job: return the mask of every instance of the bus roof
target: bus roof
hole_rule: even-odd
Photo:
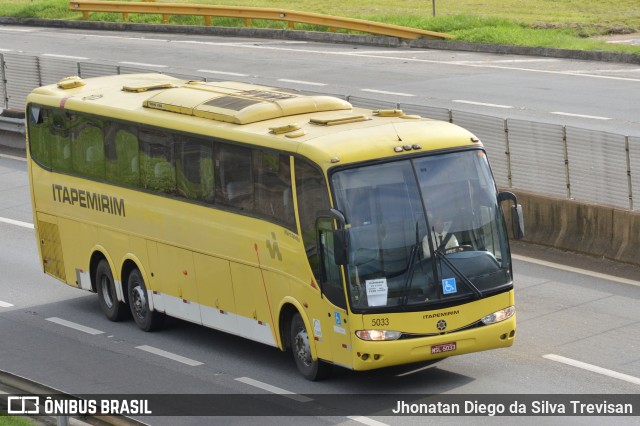
[[[258,145],[273,149],[299,153],[313,160],[326,169],[334,165],[398,156],[424,151],[466,146],[482,146],[470,132],[452,124],[405,114],[399,110],[373,111],[354,107],[347,101],[331,96],[311,96],[276,88],[237,82],[205,82],[184,80],[160,74],[126,74],[86,79],[71,76],[54,84],[35,89],[26,101],[90,114],[174,129],[181,131]]]

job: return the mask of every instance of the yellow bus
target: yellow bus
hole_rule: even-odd
[[[516,330],[512,266],[502,204],[508,200],[517,233],[522,231],[521,209],[512,193],[497,190],[482,143],[469,132],[454,125],[392,110],[372,111],[353,107],[348,101],[329,96],[310,96],[275,88],[236,82],[196,82],[155,74],[132,74],[85,79],[73,77],[34,90],[27,98],[29,172],[36,233],[44,272],[70,285],[97,293],[102,311],[112,322],[131,317],[145,331],[157,329],[168,315],[291,351],[297,367],[308,380],[324,378],[333,364],[358,371],[418,362],[513,345]]]

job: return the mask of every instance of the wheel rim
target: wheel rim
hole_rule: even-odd
[[[146,306],[146,297],[143,289],[139,286],[134,286],[132,293],[132,305],[134,309],[135,314],[140,318],[145,318],[147,311]]]
[[[303,364],[307,367],[311,366],[312,362],[309,340],[308,335],[306,329],[302,328],[295,334],[294,343],[294,350],[297,357]]]
[[[113,300],[114,298],[112,292],[112,287],[111,282],[107,276],[103,275],[101,278],[101,291],[103,299],[107,307],[110,309],[114,306]]]

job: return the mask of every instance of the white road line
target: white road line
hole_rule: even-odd
[[[294,400],[303,403],[313,401],[313,399],[283,389],[266,383],[262,382],[246,377],[241,377],[234,380],[253,386],[271,393],[277,394]]]
[[[10,49],[4,49],[0,48],[0,52],[11,52],[14,50]]]
[[[99,330],[69,321],[56,317],[52,317],[45,320],[70,328],[89,334],[94,335],[103,334],[104,332]]]
[[[179,362],[183,363],[190,366],[196,366],[203,365],[203,363],[192,359],[188,358],[166,351],[150,346],[144,345],[136,347],[136,348],[150,353],[170,359]]]
[[[74,56],[57,54],[50,54],[44,53],[46,54],[42,54],[41,56],[66,59],[85,60],[87,60],[90,59],[86,57]]]
[[[390,426],[385,423],[380,422],[370,418],[362,416],[347,416],[348,419],[370,426]]]
[[[640,385],[640,378],[621,373],[579,361],[557,355],[553,354],[543,355],[543,358],[568,365],[586,370],[613,378],[629,382],[635,384]]]
[[[326,86],[328,85],[324,83],[314,82],[304,81],[298,80],[282,79],[278,79],[278,81],[282,82],[286,82],[300,84],[304,85],[321,86]]]
[[[224,75],[234,76],[243,77],[248,77],[249,75],[247,74],[231,72],[220,71],[212,70],[201,69],[196,72]]]
[[[0,27],[0,31],[19,32],[32,32],[37,31],[34,29],[19,29],[3,27]]]
[[[12,304],[7,302],[1,301],[0,302],[0,307],[5,308],[9,308],[15,306]]]
[[[0,157],[5,158],[11,159],[13,160],[17,160],[25,162],[28,160],[26,158],[10,155],[4,154],[0,154]]]
[[[574,117],[591,119],[600,120],[612,120],[612,118],[597,116],[586,115],[570,113],[562,112],[549,112],[552,114],[566,116]]]
[[[385,91],[373,89],[361,89],[361,91],[365,92],[381,94],[391,95],[409,97],[414,97],[417,95],[404,93]]]
[[[416,373],[433,367],[433,365],[429,365],[427,366],[409,371],[404,373],[398,374],[397,377],[402,377]]]
[[[1,217],[0,218],[0,222],[23,227],[26,228],[34,229],[34,225],[30,223],[26,222],[19,221],[7,218]]]
[[[463,65],[470,64],[487,64],[510,63],[519,63],[542,62],[556,62],[560,60],[556,59],[546,59],[542,58],[540,59],[526,59],[504,60],[499,60],[477,61],[456,61],[451,63]]]
[[[475,105],[482,106],[498,108],[509,109],[515,108],[512,106],[504,105],[488,103],[476,102],[477,101],[459,100],[452,100],[452,102],[459,103]]]
[[[569,266],[568,266],[524,256],[512,254],[512,258],[517,260],[557,269],[563,270],[569,272],[576,273],[609,281],[611,281],[629,285],[640,286],[640,282],[633,280],[600,273]]]
[[[130,62],[124,61],[118,63],[125,65],[130,65],[147,67],[164,68],[168,68],[168,66],[166,65],[152,64],[146,63]]]

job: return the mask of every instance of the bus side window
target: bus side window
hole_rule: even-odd
[[[213,155],[213,148],[212,143],[189,138],[183,138],[177,145],[177,181],[178,193],[182,196],[189,199],[213,203],[214,199],[214,178]]]
[[[45,167],[50,167],[50,146],[48,137],[51,113],[49,109],[33,105],[29,105],[27,114],[29,129],[29,147],[32,158],[37,162]]]
[[[106,177],[107,181],[133,186],[140,186],[139,161],[139,151],[138,140],[135,128],[114,123],[112,123],[107,128],[105,140],[105,160]]]
[[[322,172],[305,160],[299,158],[295,158],[295,166],[296,192],[299,218],[303,242],[310,266],[317,281],[321,280],[316,227],[316,220],[321,211],[329,210],[330,206],[327,188]]]
[[[71,171],[71,141],[69,128],[71,127],[71,117],[65,112],[58,110],[54,110],[52,114],[51,120],[49,128],[50,134],[50,157],[51,161],[50,165],[54,171]]]
[[[73,128],[71,135],[72,137],[72,167],[75,172],[82,176],[100,178],[104,178],[104,144],[103,125],[101,121],[77,115],[72,118]]]
[[[140,172],[141,186],[146,189],[171,194],[176,194],[176,172],[173,149],[173,138],[171,134],[162,131],[147,129],[140,129],[138,135],[140,146]]]
[[[254,197],[252,173],[252,150],[248,148],[229,145],[221,143],[218,147],[218,152],[216,164],[216,168],[218,172],[218,179],[216,179],[216,201],[220,201],[223,204],[245,211],[253,211],[254,201]]]
[[[295,229],[295,218],[294,214],[291,187],[291,176],[290,171],[289,156],[266,152],[259,150],[254,150],[254,177],[255,207],[256,213],[279,222],[283,222],[291,229]]]

